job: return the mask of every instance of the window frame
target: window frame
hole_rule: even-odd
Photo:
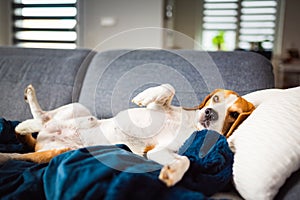
[[[46,48],[63,48],[70,49],[77,48],[79,44],[79,23],[78,25],[79,19],[79,0],[77,0],[73,3],[57,3],[47,4],[43,3],[25,4],[13,0],[11,4],[12,12],[11,11],[12,21],[11,25],[12,29],[12,44],[16,46],[27,47],[23,44],[28,43],[37,44],[36,46],[29,46],[35,48],[43,48],[43,46],[39,46],[38,44],[53,44],[54,46],[44,47]],[[68,7],[76,9],[76,14],[73,16],[29,16],[19,15],[15,13],[16,9],[31,8],[64,8]],[[34,40],[28,39],[21,39],[17,37],[17,33],[22,31],[26,32],[27,31],[44,31],[56,33],[62,32],[69,33],[76,33],[76,39],[72,40],[46,40],[42,39],[38,40],[38,39]],[[16,26],[16,22],[19,20],[75,20],[75,24],[73,28],[58,28],[60,27],[52,28],[54,27],[48,28],[38,27],[34,28],[20,27]],[[63,46],[63,44],[69,44],[74,47]],[[60,43],[62,46],[60,47]]]
[[[274,32],[274,33],[270,35],[274,37],[273,38],[272,44],[274,46],[270,49],[266,49],[266,51],[277,51],[278,47],[281,44],[278,44],[278,36],[280,33],[281,28],[280,25],[280,14],[282,11],[282,5],[281,1],[277,0],[270,0],[276,2],[276,7],[275,5],[276,10],[274,23],[275,23],[275,27],[273,28]],[[237,20],[235,24],[236,24],[235,35],[235,42],[234,44],[235,48],[233,49],[241,49],[239,45],[240,41],[241,43],[242,41],[240,38],[243,34],[240,33],[242,27],[241,26],[242,21],[241,19],[243,6],[242,8],[242,1],[246,2],[248,0],[236,0],[236,2],[235,2],[238,6],[236,10],[237,10],[237,15],[235,16]],[[206,9],[204,5],[206,3],[215,3],[215,1],[209,0],[212,2],[208,2],[204,0],[202,1],[201,2],[201,7],[200,11],[201,13],[198,17],[200,16],[202,18],[198,21],[200,21],[200,25],[198,26],[198,30],[200,30],[196,33],[198,36],[198,41],[202,44],[202,48],[203,48],[204,32],[205,31],[210,30],[214,30],[212,29],[205,29],[204,26],[205,20],[204,22],[204,17],[207,17],[204,13]],[[214,51],[212,49],[203,49],[204,50]],[[260,6],[256,8],[261,8],[261,6]],[[249,49],[244,49],[247,50],[251,50]],[[233,3],[234,0],[232,0]]]

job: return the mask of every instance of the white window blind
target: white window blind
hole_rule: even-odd
[[[13,0],[13,43],[18,46],[25,47],[64,48],[76,48],[77,38],[77,0]]]
[[[209,50],[216,50],[217,48],[216,42],[220,41],[222,50],[233,50],[237,48],[245,49],[262,48],[266,50],[272,50],[276,31],[276,15],[277,17],[278,4],[276,0],[264,0],[260,1],[256,0],[203,0],[203,21],[202,44],[204,49]],[[222,40],[213,41],[217,35],[221,35]]]

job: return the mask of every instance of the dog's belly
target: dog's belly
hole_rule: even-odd
[[[158,146],[168,146],[169,149],[175,151],[179,149],[179,148],[187,138],[195,129],[193,122],[195,116],[191,113],[181,110],[173,111],[154,110],[143,108],[136,109],[131,109],[121,112],[113,118],[105,120],[100,120],[91,122],[83,123],[82,118],[78,120],[85,127],[77,128],[68,127],[59,129],[53,128],[48,124],[47,128],[46,128],[40,132],[37,139],[38,143],[37,150],[44,150],[64,148],[76,149],[89,146],[119,144],[126,144],[134,153],[142,155],[146,152]],[[57,127],[54,120],[53,127]],[[89,128],[88,123],[93,123]],[[86,117],[86,121],[90,119],[90,117]]]
[[[143,108],[139,108],[137,109],[131,109],[121,112],[113,118],[108,120],[100,121],[101,135],[99,140],[105,140],[112,144],[125,144],[135,153],[140,155],[158,146],[168,146],[169,149],[174,150],[178,150],[179,148],[187,138],[196,129],[193,125],[193,114],[181,110],[173,111],[154,110]]]
[[[84,147],[83,143],[78,133],[75,129],[61,129],[57,131],[51,132],[45,129],[45,130],[40,131],[37,138],[38,143],[37,141],[36,151],[43,151],[48,150],[65,148],[76,149]]]

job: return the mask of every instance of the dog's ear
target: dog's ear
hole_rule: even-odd
[[[197,108],[199,109],[202,109],[208,102],[211,98],[215,92],[211,93],[204,98],[204,99],[200,104],[200,106],[199,104]]]
[[[227,138],[232,135],[232,134],[241,123],[255,110],[255,106],[251,103],[245,100],[244,101],[246,102],[247,106],[247,110],[244,112],[240,113],[238,117],[234,122],[227,133],[224,134],[226,138]]]
[[[204,100],[200,103],[201,104],[192,108],[183,108],[186,110],[195,110],[202,109],[207,103],[208,105],[208,102],[211,98],[219,89],[217,89],[211,93],[204,98]]]

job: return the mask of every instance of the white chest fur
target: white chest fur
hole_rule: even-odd
[[[167,111],[142,108],[132,109],[121,112],[113,118],[106,120],[99,120],[99,126],[88,131],[84,130],[80,131],[82,140],[83,140],[86,146],[101,144],[125,144],[129,146],[131,150],[138,154],[143,154],[146,146],[169,146],[169,148],[177,150],[181,146],[183,141],[196,129],[194,124],[195,118],[195,112],[191,111],[185,111],[181,109],[169,110]],[[92,133],[94,137],[90,137]]]

